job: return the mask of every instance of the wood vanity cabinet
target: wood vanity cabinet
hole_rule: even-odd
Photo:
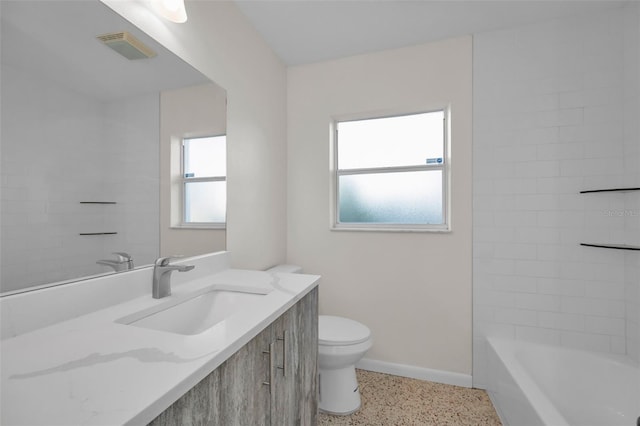
[[[149,425],[156,426],[218,425],[222,426],[303,425],[317,425],[317,405],[318,291],[316,287],[254,338],[152,421]]]

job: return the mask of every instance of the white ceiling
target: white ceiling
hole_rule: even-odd
[[[288,65],[299,65],[382,50],[413,45],[446,38],[512,27],[562,17],[600,11],[621,6],[627,1],[606,0],[596,1],[568,0],[491,0],[315,0],[236,0],[237,5],[279,57]]]

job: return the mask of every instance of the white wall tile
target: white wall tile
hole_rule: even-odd
[[[473,324],[483,336],[492,337],[504,338],[509,339],[513,339],[516,335],[516,326],[512,324],[504,324],[498,323],[494,321],[488,322],[479,321]]]
[[[585,296],[586,292],[585,287],[585,281],[580,280],[556,279],[552,278],[537,278],[537,288],[539,293],[544,294],[550,294],[570,296]]]
[[[610,336],[625,336],[625,318],[613,318],[597,317],[585,316],[585,331],[597,334],[604,334]]]
[[[587,333],[583,333],[567,331],[561,331],[561,344],[564,346],[579,349],[590,351],[605,352],[610,352],[610,344],[611,340],[610,336]]]
[[[532,277],[543,277],[552,278],[560,276],[561,266],[558,262],[552,261],[528,260],[522,258],[516,261],[515,272],[518,275]]]
[[[598,316],[614,318],[625,318],[625,312],[624,303],[620,301],[614,301],[581,297],[577,297],[563,296],[561,300],[561,311],[567,313],[580,314],[594,316]]]
[[[584,212],[581,210],[568,211],[552,210],[537,211],[537,222],[538,226],[548,228],[568,227],[569,228],[583,228],[585,224],[585,219]]]
[[[538,326],[545,328],[562,330],[585,331],[585,317],[582,315],[570,314],[554,312],[538,312]]]
[[[513,260],[505,259],[485,259],[479,258],[474,260],[474,269],[479,273],[485,273],[491,275],[513,275],[515,272],[515,263]]]
[[[560,141],[560,129],[567,129],[567,127],[558,128],[556,127],[548,127],[544,128],[534,128],[524,129],[512,138],[508,140],[501,141],[497,141],[494,143],[511,143],[532,144],[536,145],[556,143]]]
[[[496,225],[502,227],[530,227],[538,225],[538,216],[536,211],[511,211],[497,211],[493,213],[493,218]]]
[[[622,116],[619,105],[618,107],[611,105],[598,105],[596,106],[592,106],[584,107],[584,121],[591,124],[601,124],[611,126],[619,125],[622,124]]]
[[[538,312],[534,310],[528,310],[512,308],[496,308],[494,312],[494,321],[498,323],[529,326],[536,326],[538,321]]]
[[[559,107],[559,93],[546,93],[537,95],[527,96],[518,99],[517,111],[522,112],[532,112],[552,110],[557,110]]]
[[[538,327],[516,326],[516,338],[519,339],[538,343],[554,345],[559,345],[561,341],[561,331],[556,329],[550,329]]]
[[[549,311],[556,312],[560,311],[561,303],[561,297],[556,295],[534,294],[517,294],[515,307],[523,309],[530,309],[540,311]]]
[[[640,114],[640,60],[640,6],[635,3],[635,7],[628,6],[625,16],[624,27],[624,74],[623,78],[625,97],[624,127],[625,181],[627,185],[640,186],[640,124],[638,118]],[[625,267],[626,337],[625,341],[628,355],[637,362],[640,362],[640,257],[635,253],[625,253]],[[626,238],[625,242],[636,245],[640,239],[640,197],[638,192],[625,197],[625,211],[630,213],[625,222]]]
[[[494,245],[493,256],[504,259],[523,259],[532,260],[537,258],[537,247],[532,244],[501,244],[499,243]],[[516,264],[516,274],[518,271],[518,267]]]
[[[535,145],[504,145],[496,148],[493,154],[492,160],[498,163],[520,161],[529,161],[536,158],[537,148]]]
[[[528,227],[524,228],[517,228],[515,232],[516,241],[526,243],[538,243],[547,244],[560,242],[560,235],[557,229],[553,229],[534,227]]]
[[[579,242],[626,240],[637,244],[639,222],[616,214],[630,210],[629,197],[581,195],[580,190],[639,184],[640,152],[638,148],[638,90],[640,86],[638,54],[638,5],[629,5],[627,9],[475,35],[474,49],[474,152],[487,153],[485,161],[474,161],[474,179],[491,178],[493,193],[486,185],[482,186],[481,206],[494,214],[480,213],[474,220],[474,239],[492,243],[493,263],[482,251],[484,267],[474,269],[474,286],[477,279],[486,284],[474,291],[474,304],[492,303],[494,322],[515,326],[515,338],[592,350],[627,354],[638,359],[640,350],[640,329],[637,318],[627,312],[640,306],[638,262],[618,252],[582,247]],[[490,324],[484,324],[483,328],[474,332],[474,340],[480,340]],[[483,355],[479,354],[473,368],[483,369]],[[502,86],[510,95],[492,97]],[[490,161],[492,157],[499,159],[499,168]],[[509,131],[499,131],[500,121]],[[640,204],[630,208],[640,211]]]
[[[619,283],[608,281],[587,281],[585,283],[586,295],[587,297],[617,300],[625,300],[625,287],[623,283]]]
[[[538,145],[536,146],[537,150],[537,159],[541,161],[571,159],[577,159],[582,158],[584,150],[584,146],[582,143],[574,142],[570,142],[566,143],[561,143]]]
[[[621,355],[627,355],[633,359],[632,351],[627,349],[627,342],[625,337],[615,336],[610,336],[610,349],[611,353]]]
[[[486,290],[481,293],[476,297],[478,305],[483,306],[506,307],[511,307],[515,306],[516,300],[516,296],[513,292],[509,292],[490,290]]]
[[[508,275],[497,275],[492,277],[492,288],[499,291],[511,291],[519,293],[537,293],[537,278],[533,277],[516,276]]]
[[[475,227],[473,233],[474,237],[474,241],[483,242],[510,242],[514,241],[515,237],[515,228],[498,226],[494,226],[484,227],[480,225]]]
[[[542,177],[559,176],[561,172],[561,162],[557,161],[531,161],[527,162],[519,163],[516,169],[515,177],[526,178],[535,178]]]

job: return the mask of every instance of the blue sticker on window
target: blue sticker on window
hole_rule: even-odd
[[[195,177],[195,174],[193,173],[186,173],[185,176],[185,178],[191,178]]]
[[[443,158],[439,157],[440,158],[429,158],[426,160],[426,164],[439,164],[443,163]]]

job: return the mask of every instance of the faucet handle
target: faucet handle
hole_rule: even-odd
[[[117,261],[122,262],[128,262],[132,260],[132,256],[125,252],[113,252],[112,254],[116,255],[117,257]]]
[[[178,259],[183,257],[185,256],[179,255],[174,255],[166,257],[161,257],[156,260],[155,263],[156,266],[168,266],[171,260]]]

